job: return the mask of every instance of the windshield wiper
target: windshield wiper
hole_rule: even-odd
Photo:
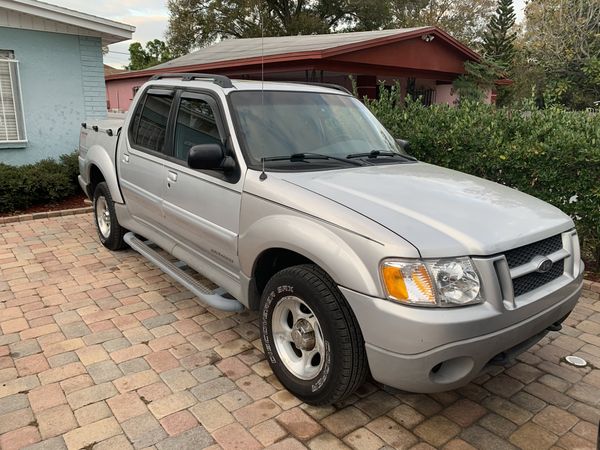
[[[310,153],[295,153],[291,155],[274,156],[270,157],[265,157],[261,158],[261,162],[270,161],[302,161],[314,159],[321,159],[326,160],[328,159],[338,161],[356,166],[363,166],[363,164],[357,161],[352,161],[346,158],[342,158],[323,154],[308,152]]]
[[[346,156],[347,159],[360,158],[376,158],[380,156],[385,157],[400,157],[406,160],[413,161],[417,161],[417,159],[411,156],[394,152],[385,151],[377,150],[373,150],[369,152],[359,153],[350,154]]]

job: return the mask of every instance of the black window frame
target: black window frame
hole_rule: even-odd
[[[180,107],[181,98],[200,98],[204,100],[208,100],[214,112],[217,127],[221,136],[221,143],[227,155],[234,159],[235,163],[235,169],[231,172],[226,173],[221,170],[195,169],[190,169],[231,184],[235,184],[241,179],[241,168],[239,163],[239,159],[233,147],[230,128],[225,118],[226,117],[223,103],[218,95],[212,91],[201,88],[189,88],[183,89],[177,86],[176,100],[171,111],[170,132],[169,139],[172,144],[171,149],[171,154],[163,159],[189,169],[187,162],[174,157],[175,132],[176,122]]]
[[[150,85],[138,94],[140,98],[133,112],[132,118],[127,130],[127,143],[130,148],[195,171],[202,173],[231,184],[235,184],[241,179],[241,169],[238,157],[233,147],[230,128],[225,118],[224,105],[219,96],[212,91],[201,88],[185,88],[173,85]],[[226,173],[221,170],[209,170],[191,169],[186,162],[175,157],[175,126],[182,96],[189,97],[200,96],[212,102],[211,106],[214,112],[223,147],[227,155],[235,160],[235,169],[231,172]],[[170,108],[165,137],[164,152],[159,152],[135,144],[133,140],[133,130],[135,126],[136,116],[139,110],[144,107],[147,97],[150,91],[162,92],[166,95],[172,96],[173,100]]]
[[[169,129],[170,124],[173,113],[173,109],[176,102],[177,89],[170,87],[164,87],[149,86],[144,91],[133,112],[132,118],[128,128],[128,143],[130,147],[141,152],[149,154],[163,159],[172,153],[172,142],[170,138]],[[165,131],[165,139],[163,152],[157,151],[137,144],[134,139],[134,129],[139,129],[139,123],[141,116],[141,112],[145,106],[148,95],[154,95],[170,97],[172,98]]]
[[[170,158],[175,162],[178,162],[186,167],[189,167],[186,160],[184,161],[176,157],[175,140],[176,136],[177,124],[182,99],[193,99],[205,101],[211,108],[215,117],[215,121],[220,137],[221,145],[226,148],[229,137],[228,131],[225,123],[222,118],[220,110],[218,106],[218,101],[214,97],[203,92],[198,92],[187,90],[180,90],[177,99],[177,103],[175,109],[172,126],[172,145]],[[216,171],[202,171],[211,173]]]
[[[128,143],[131,148],[151,155],[161,159],[232,184],[237,183],[241,177],[241,168],[235,151],[233,147],[229,126],[226,120],[222,101],[214,92],[200,88],[184,88],[180,86],[166,85],[151,85],[143,91],[134,111],[131,122],[128,128]],[[213,109],[217,127],[221,136],[221,143],[227,154],[235,160],[235,168],[232,172],[226,173],[221,170],[210,170],[190,169],[187,162],[175,157],[175,130],[177,117],[179,110],[181,98],[194,98],[194,96],[207,100]],[[132,133],[139,108],[143,108],[148,94],[152,90],[172,92],[173,100],[169,114],[165,137],[165,152],[159,152],[140,146],[133,145]]]

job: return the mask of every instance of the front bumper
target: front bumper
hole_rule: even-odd
[[[572,311],[580,295],[583,281],[581,275],[540,299],[541,310],[533,314],[528,309],[509,311],[499,311],[488,303],[468,307],[450,308],[422,308],[399,305],[389,301],[371,297],[340,287],[342,292],[355,313],[364,337],[369,365],[374,379],[384,384],[407,391],[426,393],[450,390],[463,386],[476,377],[495,356],[506,351],[523,351],[528,347],[522,343],[532,345],[543,336],[546,329],[554,323],[560,321]],[[506,325],[506,320],[512,320],[512,324]]]

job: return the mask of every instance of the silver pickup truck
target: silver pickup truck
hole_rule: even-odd
[[[535,198],[502,185],[415,160],[389,134],[363,104],[343,89],[333,86],[231,80],[223,76],[200,74],[171,74],[156,77],[141,87],[125,119],[81,124],[79,183],[92,200],[99,238],[111,251],[131,246],[195,294],[204,305],[235,312],[245,308],[258,311],[264,353],[275,374],[288,390],[311,405],[333,403],[352,393],[369,375],[381,383],[413,392],[434,392],[454,389],[469,382],[489,365],[504,363],[537,341],[549,330],[557,331],[580,297],[583,270],[577,234],[572,220],[558,209]],[[180,266],[184,264],[220,287],[211,292]]]

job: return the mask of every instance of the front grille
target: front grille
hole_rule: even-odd
[[[526,264],[531,261],[534,257],[539,255],[546,256],[555,252],[563,248],[562,239],[561,235],[559,234],[549,238],[530,244],[511,250],[505,253],[506,260],[510,269]]]
[[[514,296],[517,297],[540,287],[556,279],[562,275],[564,271],[564,259],[556,262],[548,272],[544,273],[532,272],[517,278],[513,279]]]

